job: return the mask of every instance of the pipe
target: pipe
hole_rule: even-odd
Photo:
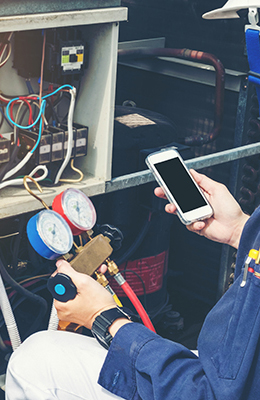
[[[59,318],[58,318],[56,309],[53,301],[52,305],[51,312],[48,325],[48,330],[52,330],[56,331],[58,328],[59,322]]]
[[[17,349],[20,345],[21,341],[17,326],[15,319],[5,288],[1,275],[0,276],[0,305],[1,309],[4,319],[9,336],[11,343],[13,351]]]
[[[225,79],[225,70],[222,63],[214,55],[200,51],[186,49],[164,48],[137,48],[133,49],[118,49],[118,55],[119,61],[125,60],[129,58],[164,57],[172,57],[181,58],[208,64],[213,66],[216,72],[215,89],[215,107],[214,126],[212,131],[207,135],[198,135],[182,138],[178,141],[187,145],[192,146],[203,145],[213,141],[218,137],[221,131],[223,119]]]

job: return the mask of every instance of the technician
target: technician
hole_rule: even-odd
[[[205,176],[192,171],[193,176],[209,200],[214,210],[214,216],[205,221],[194,223],[189,229],[210,239],[238,248],[235,282],[206,317],[198,342],[199,357],[182,345],[162,338],[139,323],[133,323],[117,309],[113,299],[105,289],[90,277],[77,273],[64,261],[57,261],[57,271],[69,275],[77,287],[78,293],[75,299],[65,303],[55,302],[59,318],[64,321],[72,321],[92,329],[102,314],[107,316],[109,336],[101,330],[99,336],[109,348],[107,352],[94,338],[74,333],[61,331],[50,331],[38,332],[27,339],[13,354],[8,365],[6,385],[6,400],[49,400],[53,399],[68,400],[107,400],[112,399],[147,400],[257,400],[260,396],[260,266],[256,256],[260,246],[260,207],[250,218],[242,212],[240,207],[224,185],[213,181]],[[172,213],[176,211],[172,204],[167,204],[166,211]],[[156,188],[155,195],[163,197],[162,189]],[[253,259],[247,257],[251,249],[255,249]],[[245,261],[248,268],[246,274],[244,270]]]

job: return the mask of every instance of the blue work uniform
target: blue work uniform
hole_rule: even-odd
[[[104,387],[115,394],[129,400],[228,400],[260,400],[260,266],[251,259],[245,286],[241,287],[244,265],[251,248],[258,250],[260,246],[260,208],[258,208],[246,223],[242,234],[237,256],[235,275],[235,282],[206,317],[198,341],[199,358],[182,345],[160,337],[141,324],[134,323],[125,325],[116,333],[109,350],[99,377],[99,383]]]

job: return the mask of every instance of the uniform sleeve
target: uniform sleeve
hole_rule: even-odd
[[[111,392],[125,399],[132,400],[163,400],[173,399],[184,400],[197,400],[201,399],[214,400],[213,395],[199,359],[193,353],[183,346],[179,344],[163,338],[152,332],[141,324],[134,323],[132,324],[127,324],[120,329],[113,340],[99,377],[99,384]]]

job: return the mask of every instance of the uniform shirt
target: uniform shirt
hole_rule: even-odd
[[[137,323],[127,324],[120,328],[113,340],[102,368],[98,382],[104,387],[115,394],[129,400],[256,400],[260,399],[260,266],[251,260],[245,287],[240,286],[242,280],[244,264],[251,248],[260,249],[260,209],[258,208],[247,222],[243,231],[238,252],[234,283],[210,312],[204,322],[198,341],[199,358],[181,344],[162,338],[142,325]]]

